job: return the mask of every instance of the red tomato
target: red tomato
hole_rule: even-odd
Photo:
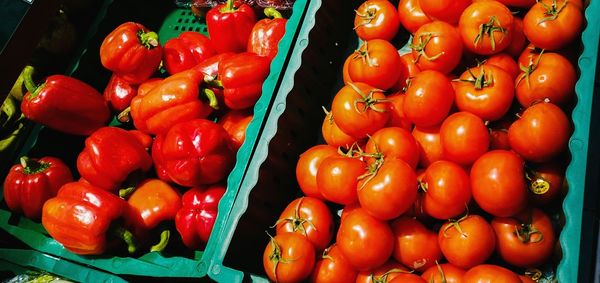
[[[347,205],[351,204],[357,201],[357,191],[358,177],[365,173],[366,164],[359,159],[350,157],[336,155],[338,156],[331,156],[323,160],[318,168],[316,177],[318,190],[326,200],[340,204]]]
[[[303,280],[309,276],[313,269],[315,261],[315,250],[311,243],[302,235],[295,233],[283,233],[271,238],[270,243],[267,245],[263,254],[263,265],[266,273],[270,280],[277,282],[298,282]]]
[[[388,104],[385,100],[385,95],[380,91],[364,83],[357,83],[343,86],[333,99],[331,112],[335,119],[337,126],[344,132],[356,138],[362,138],[377,131],[385,125],[389,118]]]
[[[471,199],[471,192],[469,176],[462,167],[454,163],[447,161],[436,161],[427,168],[421,181],[421,185],[425,190],[423,206],[425,212],[432,217],[442,220],[453,218],[463,213],[467,207]]]
[[[387,98],[389,102],[388,107],[390,113],[390,117],[385,127],[399,127],[409,131],[412,129],[412,124],[406,117],[403,111],[403,107],[406,96],[402,93],[398,93],[388,96]]]
[[[514,17],[513,22],[513,30],[512,39],[508,47],[503,51],[515,58],[519,56],[526,46],[528,42],[523,30],[523,19],[516,17]]]
[[[499,149],[504,150],[510,150],[510,146],[508,138],[508,128],[511,124],[508,120],[504,119],[499,121],[493,126],[489,127],[490,129],[490,150],[495,150]]]
[[[447,222],[441,227],[438,236],[438,240],[442,253],[448,261],[458,267],[467,269],[482,263],[486,261],[491,256],[495,249],[496,241],[494,231],[487,221],[483,217],[476,215],[469,215],[454,222]]]
[[[317,261],[315,268],[310,278],[310,283],[341,283],[354,282],[357,276],[357,272],[348,261],[340,250],[338,246],[334,244],[325,251],[321,259]]]
[[[472,4],[466,8],[460,18],[459,24],[459,28],[463,41],[465,47],[472,52],[481,55],[488,55],[501,52],[509,46],[512,40],[513,16],[509,9],[501,3],[494,1],[481,1]]]
[[[537,60],[537,57],[542,51],[543,50],[536,47],[532,44],[528,44],[521,52],[518,58],[517,62],[520,67],[521,68],[525,68],[530,65],[534,64]]]
[[[391,224],[395,239],[395,243],[392,256],[402,264],[414,270],[421,271],[435,265],[435,262],[441,260],[442,254],[437,241],[437,234],[432,231],[428,230],[425,226],[415,219],[404,216],[397,219]]]
[[[400,0],[398,5],[398,9],[399,19],[404,28],[412,34],[421,26],[427,23],[431,22],[431,20],[423,11],[420,6],[419,0]]]
[[[519,66],[517,64],[514,58],[510,55],[506,53],[499,53],[490,57],[485,61],[484,65],[493,65],[501,69],[506,72],[511,76],[512,80],[511,84],[514,84],[515,79],[517,78],[520,72]],[[522,51],[519,51],[519,55],[520,53]]]
[[[360,272],[357,277],[355,283],[377,283],[379,282],[384,283],[391,282],[395,278],[402,274],[406,274],[410,272],[406,268],[396,261],[390,260],[383,265],[372,270]]]
[[[455,24],[458,23],[460,17],[464,10],[471,4],[471,0],[419,0],[420,5],[425,14],[431,18],[447,22],[451,24]]]
[[[398,31],[399,30],[400,22],[398,14],[394,5],[387,1],[383,0],[368,0],[362,3],[356,11],[356,15],[354,21],[355,30],[359,38],[363,40],[381,39],[389,41],[393,39]]]
[[[316,198],[306,197],[301,197],[291,202],[281,214],[277,222],[276,229],[277,235],[288,232],[298,233],[307,238],[313,245],[317,251],[321,251],[326,248],[333,237],[333,217],[327,206],[320,200]]]
[[[218,122],[227,132],[231,138],[231,143],[236,151],[241,147],[245,139],[246,135],[246,131],[249,124],[253,118],[252,113],[244,110],[235,110],[226,113]]]
[[[563,164],[559,162],[549,162],[547,163],[537,164],[528,170],[528,182],[531,202],[539,207],[544,206],[550,203],[559,197],[563,185],[565,173],[565,168]]]
[[[421,71],[417,65],[416,66],[415,60],[413,56],[411,51],[411,53],[408,53],[401,55],[401,60],[404,62],[408,69],[408,77],[411,78],[415,77],[417,74],[421,72]]]
[[[343,220],[344,222],[345,217],[351,212],[359,208],[360,208],[360,204],[357,202],[354,203],[349,205],[344,206],[343,210],[342,208],[342,213],[340,218],[342,222]]]
[[[531,43],[540,48],[551,50],[557,50],[567,45],[574,40],[580,35],[583,24],[583,13],[580,7],[568,0],[545,0],[537,3],[528,11],[523,20],[524,26],[524,33]]]
[[[394,237],[389,225],[385,222],[378,220],[361,208],[357,208],[347,214],[341,223],[337,235],[337,244],[342,252],[348,260],[357,270],[362,271],[373,269],[385,263],[391,256],[394,244]]]
[[[396,158],[400,159],[404,161],[413,168],[416,168],[419,161],[419,149],[416,141],[409,131],[396,127],[390,127],[381,129],[371,136],[371,137],[367,143],[365,150],[366,153],[376,155],[382,154],[386,160]],[[376,158],[368,158],[366,163],[371,164],[375,162]]]
[[[427,167],[432,163],[436,161],[444,159],[443,151],[440,139],[440,126],[428,127],[430,128],[422,127],[415,127],[412,132],[413,136],[419,145],[419,154],[420,158],[419,165],[423,167]]]
[[[527,191],[524,176],[524,161],[515,153],[511,151],[501,150],[495,150],[487,153],[480,157],[473,165],[470,173],[472,193],[475,200],[480,207],[487,212],[495,216],[504,217],[509,217],[518,213],[524,209],[527,204]]]
[[[421,276],[425,280],[430,283],[462,283],[462,279],[466,271],[453,265],[449,263],[445,263],[429,267]]]
[[[435,70],[447,74],[451,72],[459,63],[463,52],[462,40],[456,28],[446,22],[438,21],[435,21],[422,25],[414,34],[411,45],[412,53],[416,63],[420,70]]]
[[[413,78],[410,85],[407,89],[403,109],[406,116],[409,120],[417,126],[428,127],[441,123],[448,114],[453,104],[455,94],[450,80],[443,74],[437,71],[427,70],[419,73]]]
[[[509,142],[512,149],[528,161],[537,162],[543,162],[551,159],[566,150],[568,141],[571,134],[571,127],[569,119],[559,107],[551,103],[542,102],[534,105],[526,109],[518,120],[515,121],[510,127],[508,133]]]
[[[392,283],[427,283],[427,281],[426,281],[417,275],[415,274],[400,274],[391,281],[389,282]]]
[[[463,283],[480,283],[484,282],[505,283],[520,283],[522,282],[516,274],[509,270],[500,266],[494,265],[483,264],[472,268],[466,272],[463,278]]]
[[[535,281],[531,278],[525,275],[519,275],[520,280],[521,278],[522,283],[536,283],[536,281]]]
[[[453,161],[462,165],[470,165],[488,150],[489,144],[489,132],[482,119],[475,115],[468,112],[458,112],[449,116],[442,124],[440,130],[440,139],[443,150],[444,157],[448,160]]]
[[[400,56],[400,62],[397,66],[396,72],[400,75],[397,81],[389,90],[391,92],[404,92],[407,86],[409,77],[409,68],[402,58]]]
[[[402,64],[397,50],[390,42],[380,39],[372,39],[364,42],[358,50],[354,54],[353,58],[350,62],[348,68],[349,76],[352,81],[365,83],[382,90],[387,90],[394,86],[400,77],[400,73],[397,71],[398,65]]]
[[[343,67],[343,81],[346,85],[353,82],[350,78],[349,72],[348,70],[350,62],[352,61],[355,56],[354,54],[349,55],[347,58],[344,62]]]
[[[337,147],[350,148],[354,143],[360,141],[355,138],[347,134],[341,130],[335,121],[332,112],[327,112],[322,125],[322,134],[324,139],[327,144],[333,147]]]
[[[323,197],[319,191],[317,184],[317,175],[318,169],[323,160],[331,156],[337,156],[337,148],[326,145],[316,145],[306,151],[300,155],[296,168],[296,175],[299,187],[306,196],[323,199]]]

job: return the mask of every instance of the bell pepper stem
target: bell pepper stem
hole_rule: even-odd
[[[130,111],[131,111],[130,107],[128,107],[125,109],[117,115],[117,119],[119,122],[126,123],[130,121],[131,120]]]
[[[119,190],[119,197],[125,199],[134,192],[136,188],[135,186],[130,186],[132,187],[129,187],[122,189]]]
[[[202,90],[203,94],[206,96],[209,101],[209,106],[214,109],[217,110],[219,109],[218,102],[218,101],[214,92],[211,90],[207,88],[206,88]]]
[[[28,174],[36,174],[44,171],[50,167],[50,163],[41,162],[31,159],[25,156],[24,156],[20,158],[20,164],[22,165],[23,169],[23,173]]]
[[[205,75],[204,80],[204,82],[210,86],[217,88],[223,89],[223,85],[221,81],[215,76]]]
[[[128,252],[131,254],[135,253],[137,250],[137,246],[135,242],[135,239],[132,233],[124,228],[120,227],[119,227],[114,230],[113,231],[114,235],[121,239],[122,240],[126,243]]]
[[[141,30],[137,33],[140,43],[148,49],[151,49],[158,46],[159,44],[158,39],[158,35],[157,33],[152,31],[148,32],[145,32]]]
[[[163,230],[160,235],[160,240],[157,244],[152,246],[150,250],[150,252],[161,252],[165,249],[169,242],[170,236],[170,230],[166,229],[168,230]]]
[[[220,12],[223,13],[228,13],[235,12],[236,8],[235,10],[234,4],[234,0],[227,0],[227,1],[224,7],[220,9]]]
[[[280,12],[273,7],[268,7],[264,9],[264,13],[267,17],[271,18],[276,19],[282,18],[282,16]]]
[[[37,87],[35,83],[33,82],[33,78],[34,68],[31,66],[27,65],[23,70],[21,75],[24,81],[25,86],[28,92],[33,93],[36,91]]]

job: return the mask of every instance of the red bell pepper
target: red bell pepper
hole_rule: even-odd
[[[152,146],[151,153],[156,173],[159,178],[160,179],[167,182],[173,182],[169,176],[164,165],[164,158],[162,152],[162,146],[164,139],[164,134],[160,134],[155,137]]]
[[[226,131],[219,125],[211,121],[203,119],[196,119],[189,121],[180,123],[173,126],[165,135],[161,145],[161,153],[162,163],[169,177],[177,184],[190,187],[216,183],[225,178],[229,173],[234,163],[234,153],[229,142],[229,137]]]
[[[105,127],[98,130],[86,139],[84,149],[79,155],[77,161],[77,167],[82,177],[93,185],[106,190],[113,190],[118,189],[120,184],[124,182],[132,173],[137,174],[149,171],[152,165],[152,160],[142,143],[135,135],[123,129],[114,127]]]
[[[137,86],[129,83],[121,78],[117,75],[113,74],[110,79],[105,89],[103,94],[105,99],[111,107],[113,109],[117,111],[122,111],[128,107],[129,107],[131,101],[137,94]]]
[[[206,22],[209,34],[214,46],[219,53],[229,52],[233,52],[237,53],[245,51],[247,46],[248,40],[253,27],[257,20],[252,7],[238,2],[234,3],[234,0],[228,0],[226,4],[218,5],[208,11],[206,18]]]
[[[151,89],[160,84],[163,80],[164,79],[158,78],[152,78],[139,85],[137,93],[137,96],[143,96],[147,94]]]
[[[264,57],[248,52],[238,54],[227,59],[222,62],[219,67],[219,78],[224,89],[224,94],[225,104],[231,109],[244,109],[252,107],[260,97],[262,90],[262,86],[270,71],[270,60]]]
[[[221,53],[217,55],[210,57],[194,67],[195,70],[202,72],[205,76],[205,82],[207,82],[207,87],[212,91],[213,91],[217,99],[219,106],[224,105],[224,96],[222,86],[218,78],[218,74],[219,66],[222,61],[235,55],[235,53],[226,52],[228,53]],[[226,111],[225,107],[219,107],[220,110]]]
[[[50,199],[43,205],[42,222],[43,226],[52,237],[70,251],[77,254],[86,255],[94,255],[103,253],[109,246],[108,236],[111,232],[109,228],[112,222],[120,218],[125,211],[127,204],[124,200],[106,191],[84,182],[71,182],[62,186],[56,197]],[[135,251],[135,247],[132,242],[132,234],[122,229],[114,231],[127,242],[131,253]]]
[[[70,170],[60,159],[52,157],[45,157],[38,159],[30,159],[26,157],[21,157],[19,164],[13,166],[6,177],[3,188],[4,198],[10,210],[17,213],[22,213],[27,217],[33,219],[39,219],[42,214],[42,208],[45,202],[56,195],[61,186],[74,180]]]
[[[231,139],[231,144],[233,145],[233,149],[237,152],[245,140],[247,128],[253,117],[252,113],[248,111],[242,110],[240,111],[230,111],[218,120],[218,124],[222,126],[226,130],[229,135]]]
[[[216,54],[216,52],[209,38],[202,34],[190,31],[187,31],[180,34],[177,38],[173,38],[166,42],[164,48],[163,63],[169,74],[175,74],[190,69],[205,60]]]
[[[276,56],[278,49],[278,45],[285,32],[285,26],[287,22],[275,8],[267,8],[263,11],[268,18],[258,21],[253,27],[247,46],[247,51],[269,58],[270,61]]]
[[[100,48],[100,57],[102,65],[118,75],[126,81],[132,84],[139,84],[146,80],[157,70],[162,58],[162,48],[159,43],[157,34],[138,23],[131,22],[127,22],[120,25],[105,38]]]
[[[222,185],[213,185],[206,188],[202,188],[196,187],[189,190],[183,195],[182,200],[183,204],[181,209],[177,213],[175,220],[176,227],[182,238],[183,242],[188,248],[198,250],[203,249],[208,240],[213,228],[217,215],[219,202],[227,189]]]

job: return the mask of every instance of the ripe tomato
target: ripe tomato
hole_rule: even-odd
[[[475,115],[468,112],[458,112],[449,116],[442,124],[440,130],[440,139],[443,150],[444,157],[448,160],[453,161],[462,165],[470,165],[489,149],[489,132],[482,119]]]
[[[532,278],[525,275],[519,275],[520,280],[521,278],[522,283],[535,283],[537,282],[532,279]]]
[[[363,40],[381,39],[389,41],[394,38],[399,29],[400,21],[398,14],[394,5],[387,1],[381,0],[368,0],[362,3],[356,11],[356,15],[354,21],[355,30],[359,38]]]
[[[513,218],[494,218],[491,223],[497,238],[497,249],[498,253],[503,260],[512,265],[518,267],[537,267],[549,260],[552,254],[556,240],[555,235],[550,218],[539,209],[532,209]]]
[[[459,24],[459,28],[463,41],[464,46],[473,53],[484,55],[488,55],[501,52],[509,46],[512,40],[513,16],[509,9],[504,5],[495,1],[484,1],[480,2],[475,2],[465,9],[460,18]]]
[[[334,244],[324,252],[323,257],[316,262],[315,268],[310,278],[310,283],[341,283],[354,282],[357,276],[357,272],[347,260],[337,245]]]
[[[377,283],[379,282],[384,283],[391,282],[395,278],[402,274],[410,273],[411,272],[399,263],[393,260],[390,260],[383,265],[372,270],[364,271],[359,273],[356,279],[355,283]]]
[[[508,129],[511,123],[507,119],[503,119],[493,124],[490,128],[490,150],[499,150],[497,149],[506,150],[510,150],[510,146],[508,138]]]
[[[514,96],[514,78],[508,73],[499,67],[492,65],[485,64],[485,65],[469,69],[460,76],[459,81],[455,83],[456,103],[459,110],[469,112],[476,115],[480,118],[487,121],[493,121],[498,120],[504,116],[511,107]]]
[[[403,111],[403,107],[405,99],[405,95],[402,93],[396,93],[387,97],[389,103],[388,108],[390,113],[390,117],[385,127],[399,127],[404,129],[410,132],[412,128],[412,124],[407,118]]]
[[[421,26],[427,23],[431,22],[431,19],[425,14],[421,8],[418,0],[400,0],[398,6],[398,11],[399,19],[403,27],[412,34]]]
[[[513,30],[512,39],[508,47],[503,51],[515,58],[519,56],[526,46],[528,42],[523,30],[523,19],[516,17],[514,17],[513,22]]]
[[[446,22],[438,21],[434,21],[423,25],[415,32],[411,43],[412,53],[416,63],[420,70],[435,70],[447,74],[451,72],[459,63],[462,55],[463,46],[461,37],[456,28]]]
[[[480,207],[487,212],[495,216],[504,217],[509,217],[518,213],[526,207],[527,203],[527,191],[524,176],[524,161],[515,153],[511,151],[501,150],[495,150],[486,153],[477,160],[473,165],[470,173],[472,193],[475,200]]]
[[[518,120],[515,121],[510,127],[508,133],[509,142],[512,149],[528,161],[537,162],[543,162],[551,159],[565,150],[571,133],[571,127],[569,119],[559,107],[551,103],[542,102],[534,105],[526,109]]]
[[[458,216],[464,212],[471,199],[471,192],[469,176],[462,167],[452,162],[440,160],[433,163],[427,167],[420,185],[425,188],[423,207],[425,212],[432,217],[443,220],[449,219]]]
[[[419,3],[424,13],[432,19],[435,19],[454,24],[458,23],[460,17],[464,10],[471,4],[471,0],[419,0]]]
[[[484,265],[479,265],[468,270],[465,274],[463,280],[464,283],[479,283],[483,282],[506,283],[520,283],[522,282],[516,274],[509,270],[500,266],[494,265],[482,264]]]
[[[350,62],[352,61],[355,55],[354,54],[350,54],[352,55],[348,56],[343,65],[343,81],[346,85],[353,82],[350,78],[349,72],[348,70]]]
[[[435,126],[433,127],[415,127],[412,132],[413,136],[419,145],[419,154],[420,158],[419,165],[423,167],[427,167],[432,163],[436,161],[444,159],[443,151],[440,139],[440,126]]]
[[[276,227],[276,231],[277,235],[288,232],[299,233],[308,239],[313,245],[318,252],[326,248],[333,237],[333,216],[324,202],[316,198],[306,197],[301,197],[291,202],[280,215]]]
[[[484,65],[493,65],[501,69],[509,74],[512,79],[511,83],[514,89],[514,80],[516,79],[520,72],[519,66],[517,64],[514,58],[510,55],[506,53],[499,53],[489,57],[485,62]],[[520,55],[520,50],[519,53]]]
[[[554,1],[547,0],[545,1],[540,1],[531,7],[523,19],[524,27],[524,33],[531,43],[540,48],[551,50],[557,50],[567,45],[580,35],[583,23],[583,13],[580,7],[568,0],[560,0]]]
[[[495,249],[496,241],[494,231],[487,221],[483,217],[476,215],[469,215],[453,222],[446,222],[440,229],[438,236],[438,240],[442,253],[450,263],[458,267],[467,269],[482,263],[486,261],[491,256]]]
[[[561,193],[563,185],[565,173],[565,168],[563,163],[554,161],[552,162],[537,164],[530,168],[527,175],[528,179],[528,186],[532,203],[538,206],[543,206],[548,204],[558,198]]]
[[[331,156],[323,160],[318,168],[316,177],[318,190],[326,200],[340,204],[346,205],[351,204],[357,201],[357,191],[358,177],[365,173],[366,164],[359,159],[350,157],[336,155],[338,156]]]
[[[355,51],[353,59],[350,62],[348,68],[349,75],[351,80],[357,82],[363,82],[381,90],[385,90],[389,89],[395,85],[401,74],[397,71],[398,65],[402,64],[397,49],[388,41],[380,39],[372,39],[364,42],[359,49]]]
[[[373,217],[362,208],[357,208],[347,214],[341,223],[338,231],[336,241],[342,252],[348,260],[357,270],[361,271],[370,270],[383,264],[388,260],[392,253],[394,242],[393,234],[388,224]]]
[[[431,231],[418,221],[408,217],[404,216],[395,220],[391,225],[395,239],[395,243],[392,256],[402,264],[414,270],[421,271],[435,265],[436,261],[441,260],[442,254],[437,241],[437,234]]]
[[[415,274],[400,274],[391,281],[389,282],[392,283],[427,283],[427,281],[426,281],[417,275]]]
[[[555,53],[544,53],[534,57],[534,61],[525,67],[527,71],[521,72],[516,81],[516,96],[522,106],[527,107],[531,106],[533,103],[538,102],[547,98],[553,103],[560,105],[565,105],[572,101],[574,94],[574,90],[577,79],[575,68],[566,58],[559,54]]]
[[[453,265],[449,263],[444,263],[429,267],[421,276],[425,280],[430,283],[461,283],[464,275],[466,271]]]
[[[277,282],[298,282],[303,280],[309,276],[313,269],[315,261],[315,250],[311,243],[302,235],[295,233],[285,233],[274,236],[267,245],[263,254],[263,265],[266,273],[270,280]]]
[[[341,130],[335,121],[332,112],[327,112],[322,125],[322,134],[324,139],[327,144],[333,147],[342,147],[347,149],[351,147],[354,143],[359,141],[359,140],[347,134]]]
[[[413,56],[411,51],[411,53],[408,53],[401,55],[401,59],[405,64],[407,66],[408,72],[408,78],[412,78],[416,76],[417,74],[421,72],[421,71],[417,65],[416,66],[415,60]]]
[[[448,114],[453,104],[455,94],[449,79],[443,74],[437,71],[431,70],[427,70],[419,73],[413,78],[410,85],[407,89],[403,109],[406,116],[415,126],[428,127],[441,123]]]
[[[390,93],[395,92],[404,92],[407,86],[409,77],[409,72],[408,67],[404,61],[400,56],[399,64],[397,66],[396,72],[400,75],[397,81],[389,90]]]
[[[331,112],[338,127],[344,132],[356,138],[362,138],[377,131],[385,125],[389,118],[388,103],[384,101],[386,96],[383,93],[364,83],[357,83],[343,86],[333,99]]]
[[[316,178],[318,169],[322,161],[330,156],[334,156],[337,155],[337,148],[326,145],[316,145],[300,155],[296,168],[296,177],[300,188],[306,196],[324,199],[318,189],[317,182],[317,178]]]
[[[357,202],[354,203],[349,205],[344,206],[343,210],[342,208],[342,213],[340,217],[341,221],[344,221],[344,218],[351,212],[356,209],[360,208],[360,204]]]
[[[225,129],[231,138],[231,143],[236,151],[240,148],[244,141],[246,136],[246,130],[249,124],[253,117],[252,113],[244,110],[235,110],[229,112],[222,117],[221,118],[218,123]]]
[[[383,156],[386,160],[396,158],[400,159],[404,161],[413,168],[416,168],[419,161],[419,152],[418,145],[416,141],[409,131],[398,127],[390,127],[381,129],[371,136],[366,146],[365,151],[368,154],[378,155],[383,154]],[[376,158],[368,158],[366,163],[373,164],[376,160]]]

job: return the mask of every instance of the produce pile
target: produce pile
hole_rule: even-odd
[[[277,282],[479,282],[548,282],[554,280],[553,270],[560,259],[560,205],[567,190],[564,177],[569,158],[567,146],[573,127],[569,117],[576,102],[574,93],[577,76],[575,65],[583,23],[583,2],[567,0],[506,0],[494,1],[448,0],[400,0],[397,6],[388,0],[367,0],[355,6],[354,31],[360,40],[358,49],[348,56],[341,71],[344,84],[334,96],[321,127],[324,144],[315,145],[300,155],[296,168],[297,182],[303,196],[290,202],[272,227],[263,255],[264,271],[270,280]],[[407,30],[412,36],[408,44],[410,52],[401,55],[404,46],[397,41]]]

